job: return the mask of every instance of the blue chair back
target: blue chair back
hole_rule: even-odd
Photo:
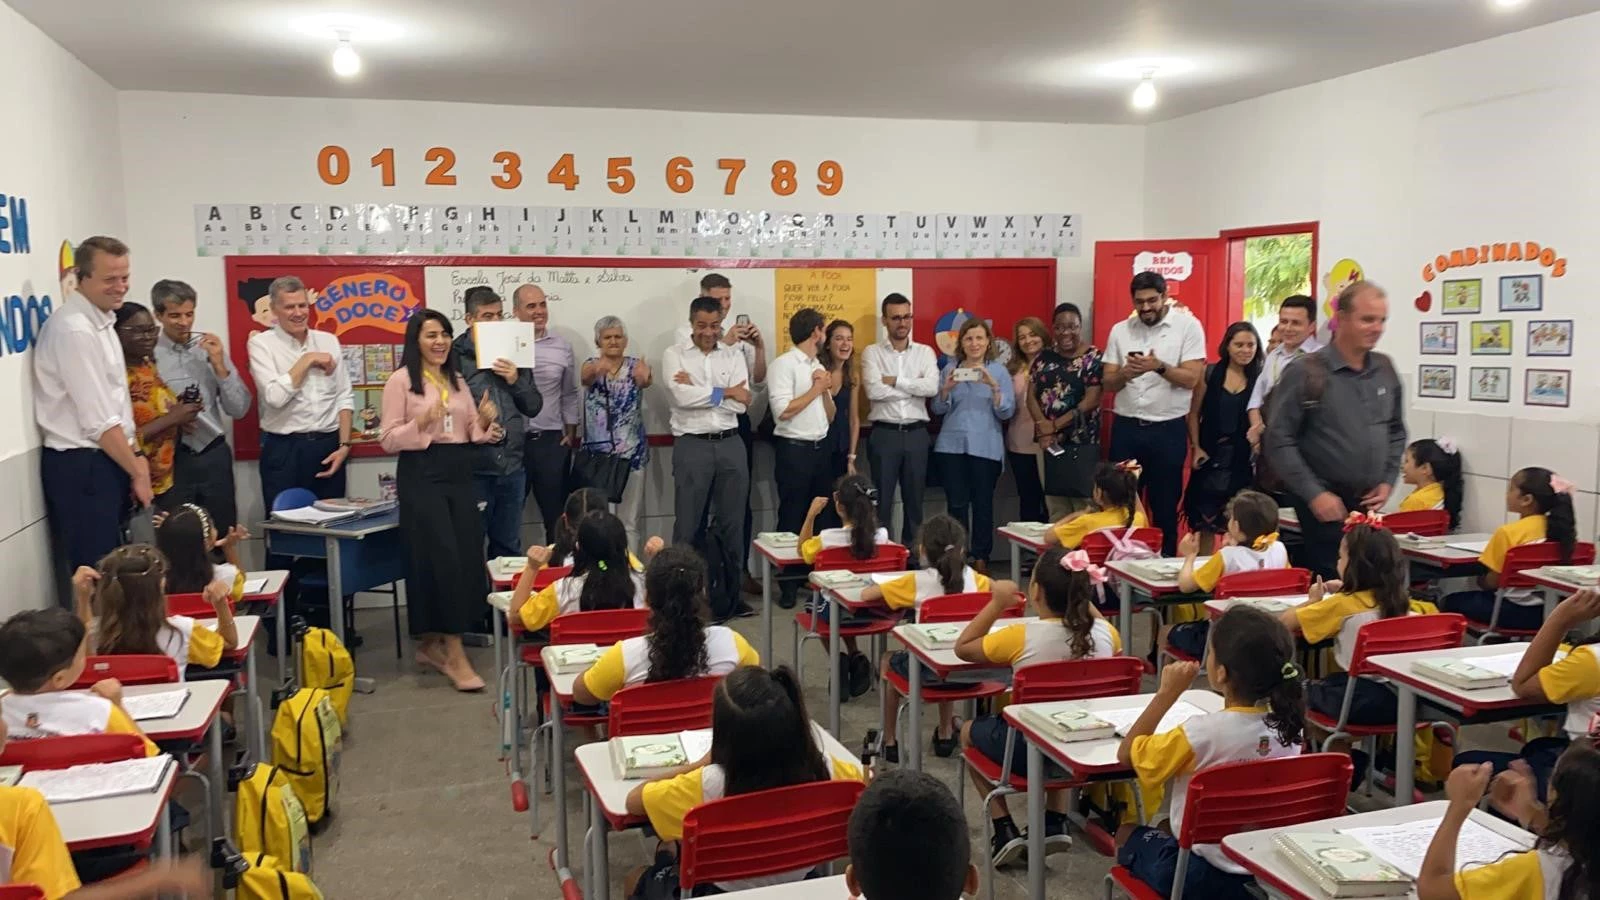
[[[315,493],[308,489],[301,487],[293,487],[280,492],[274,499],[272,505],[272,511],[278,511],[298,509],[310,506],[318,499]]]

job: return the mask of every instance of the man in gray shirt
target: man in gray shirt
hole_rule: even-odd
[[[189,284],[174,280],[160,280],[152,287],[151,303],[162,329],[154,353],[159,376],[181,400],[200,403],[202,408],[192,422],[182,430],[175,454],[173,487],[156,499],[159,506],[168,511],[189,502],[206,509],[221,537],[237,522],[232,450],[226,441],[227,419],[237,419],[250,410],[252,395],[226,354],[222,339],[214,334],[193,331],[197,294]]]
[[[1402,384],[1390,358],[1373,350],[1383,334],[1389,310],[1384,290],[1369,282],[1358,282],[1345,288],[1336,299],[1337,325],[1332,343],[1286,367],[1270,397],[1264,447],[1272,468],[1283,477],[1300,521],[1304,544],[1302,565],[1325,578],[1335,578],[1343,521],[1350,510],[1377,510],[1387,501],[1408,439],[1403,418]]]

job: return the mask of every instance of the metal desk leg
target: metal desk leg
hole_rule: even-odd
[[[516,676],[513,670],[514,662],[509,656],[514,650],[509,634],[509,624],[499,610],[494,610],[491,627],[495,670],[499,684],[499,695],[498,699],[501,727],[501,758],[506,759],[512,746],[511,735],[513,726],[511,710],[513,691],[512,679]],[[502,626],[507,635],[502,639]],[[502,647],[507,651],[502,659]]]
[[[764,642],[762,650],[762,663],[770,667],[776,664],[773,655],[773,630],[772,613],[773,601],[772,597],[773,563],[763,554],[756,554],[761,561],[762,609],[764,632]]]
[[[842,690],[838,659],[840,636],[840,603],[831,591],[824,591],[829,607],[829,628],[827,670],[829,674],[830,732],[837,738],[841,731],[841,694]]]
[[[209,746],[209,801],[212,830],[212,838],[227,836],[230,832],[224,800],[227,794],[228,788],[226,769],[223,758],[223,723],[220,710],[214,718],[208,730]],[[163,809],[163,819],[167,812]]]
[[[607,830],[608,824],[598,797],[590,796],[588,804],[591,811],[590,821],[591,833],[594,844],[592,851],[592,881],[594,888],[594,896],[599,900],[609,900],[609,870]]]
[[[908,723],[909,733],[906,737],[909,754],[909,767],[914,771],[922,771],[921,715],[922,699],[922,662],[907,652],[908,662],[909,700]],[[886,684],[882,689],[888,689]]]
[[[1390,682],[1398,691],[1398,705],[1396,739],[1395,788],[1394,802],[1396,807],[1410,805],[1413,801],[1415,749],[1414,740],[1417,708],[1416,695],[1411,688],[1396,681]],[[1371,760],[1368,765],[1375,765],[1377,760]]]
[[[253,642],[245,661],[245,676],[247,681],[246,714],[249,742],[254,762],[265,762],[265,718],[260,699],[257,655],[259,651],[259,639]]]
[[[568,835],[565,778],[565,749],[564,732],[560,699],[552,695],[550,701],[552,730],[551,739],[551,756],[550,760],[554,813],[555,843],[555,857],[558,879],[565,880],[568,876]],[[537,772],[530,774],[536,781],[534,789],[539,789]]]
[[[1021,585],[1021,546],[1014,541],[1007,540],[1010,546],[1011,580],[1015,583]]]
[[[345,628],[342,583],[342,566],[340,558],[340,543],[337,538],[330,536],[325,538],[326,561],[327,560],[330,626],[335,635],[341,643],[345,643]]]
[[[1132,598],[1133,590],[1131,582],[1124,580],[1119,580],[1118,586],[1119,606],[1119,617],[1118,626],[1125,648],[1131,645],[1133,631],[1132,620]]]
[[[1045,858],[1044,843],[1045,821],[1044,763],[1041,751],[1032,741],[1027,741],[1027,757],[1028,878],[1028,895],[1031,900],[1045,900]]]
[[[280,682],[285,681],[296,674],[296,663],[289,648],[286,623],[288,615],[286,603],[287,582],[280,592],[275,607],[275,645],[277,649],[279,677]]]

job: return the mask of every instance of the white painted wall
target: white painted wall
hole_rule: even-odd
[[[1320,220],[1323,270],[1341,257],[1353,257],[1391,294],[1391,322],[1382,349],[1391,354],[1413,390],[1419,363],[1455,364],[1458,377],[1457,400],[1417,399],[1412,389],[1412,435],[1449,434],[1461,443],[1469,476],[1466,526],[1488,528],[1504,519],[1503,494],[1507,474],[1530,463],[1551,467],[1574,481],[1583,492],[1576,500],[1581,534],[1594,535],[1600,467],[1600,406],[1595,368],[1577,363],[1600,346],[1600,324],[1588,312],[1600,281],[1600,234],[1591,211],[1600,192],[1600,173],[1593,164],[1600,141],[1600,61],[1591,50],[1600,35],[1600,15],[1591,15],[1276,94],[1150,127],[1146,140],[1145,225],[1151,237],[1205,236],[1226,228]],[[1512,240],[1533,241],[1556,248],[1569,262],[1565,277],[1545,279],[1543,313],[1497,314],[1497,278],[1531,270],[1521,263],[1475,266],[1451,277],[1483,278],[1485,301],[1481,316],[1441,317],[1439,283],[1425,284],[1421,266],[1453,248]],[[1523,366],[1573,369],[1574,405],[1565,411],[1521,405]],[[1525,361],[1527,319],[1574,318],[1578,357]],[[1466,400],[1467,369],[1475,365],[1510,365],[1514,372],[1512,404],[1491,404]],[[1516,353],[1509,357],[1468,355],[1468,321],[1511,318]],[[1461,351],[1454,357],[1419,355],[1418,323],[1447,318],[1460,320]],[[1433,292],[1434,310],[1424,316],[1412,303],[1425,287]]]
[[[0,35],[5,35],[5,89],[0,91],[0,193],[26,198],[32,253],[0,255],[0,297],[47,294],[59,305],[58,253],[62,240],[77,241],[96,232],[120,234],[126,229],[115,90],[5,4],[0,4]],[[0,593],[0,620],[18,610],[52,605],[56,599],[38,470],[40,439],[33,423],[31,352],[0,355],[0,420],[11,424],[0,432],[0,476],[8,487],[6,500],[0,503],[0,553],[8,589]]]

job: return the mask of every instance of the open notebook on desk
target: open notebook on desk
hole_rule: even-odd
[[[48,803],[65,803],[144,793],[152,793],[159,789],[169,768],[175,763],[171,756],[162,755],[153,757],[115,762],[90,764],[63,769],[26,771],[19,785],[39,790]]]

